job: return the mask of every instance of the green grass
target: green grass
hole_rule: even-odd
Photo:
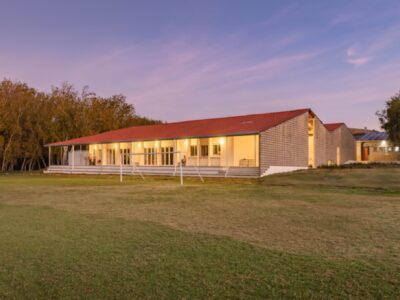
[[[392,299],[400,297],[400,169],[320,169],[286,175],[278,175],[258,180],[235,180],[207,179],[204,185],[196,178],[185,178],[185,187],[180,187],[176,178],[147,177],[145,181],[130,177],[120,184],[116,176],[70,176],[31,174],[0,175],[0,298],[82,298],[89,299],[132,298],[146,299],[209,298],[383,298]]]

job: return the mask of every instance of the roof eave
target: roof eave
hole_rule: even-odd
[[[84,142],[86,143],[78,142],[65,143],[63,142],[46,144],[45,147],[67,146],[78,145],[102,144],[118,143],[135,142],[157,141],[168,140],[189,139],[198,138],[196,139],[205,138],[224,137],[233,136],[237,136],[252,135],[259,134],[262,130],[256,131],[247,131],[231,133],[225,133],[209,135],[193,136],[168,137],[159,138],[139,139],[112,140],[107,140],[92,142]]]

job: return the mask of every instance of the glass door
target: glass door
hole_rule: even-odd
[[[161,164],[164,165],[173,165],[174,163],[174,148],[172,147],[161,147]]]

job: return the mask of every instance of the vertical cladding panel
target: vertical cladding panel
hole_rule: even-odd
[[[355,141],[352,134],[349,130],[346,125],[342,125],[333,131],[328,132],[328,136],[329,136],[326,150],[327,156],[327,160],[332,160],[334,163],[339,165],[344,163],[347,161],[356,159],[356,154]],[[340,161],[337,161],[337,148],[340,148]]]
[[[315,118],[315,163],[316,167],[326,164],[327,164],[327,141],[329,137],[328,135],[328,131],[321,121],[317,118]]]
[[[337,131],[339,131],[339,138],[338,138],[340,149],[341,147],[341,161],[337,163],[342,164],[350,160],[352,161],[356,160],[356,153],[355,140],[349,129],[348,129],[346,125],[342,125]]]
[[[342,164],[350,160],[355,160],[356,156],[355,151],[355,142],[353,137],[346,125],[342,125],[334,131],[327,130],[325,126],[318,120],[316,120],[316,166],[324,165],[331,161],[336,164]],[[337,149],[340,148],[340,161],[337,161]]]
[[[327,130],[327,135],[326,154],[326,163],[327,165],[329,160],[330,161],[334,164],[337,164],[336,159],[336,147],[335,140],[336,140],[335,136],[335,132],[330,132],[332,131]]]
[[[307,121],[308,113],[304,113],[304,114],[289,120],[279,125],[260,133],[260,170],[261,174],[267,170],[269,166],[295,166],[308,167],[308,136]]]

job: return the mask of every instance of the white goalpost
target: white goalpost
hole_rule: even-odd
[[[120,182],[124,181],[123,180],[123,173],[126,168],[131,168],[131,175],[137,174],[144,180],[146,180],[141,170],[142,167],[149,168],[154,168],[155,174],[157,174],[156,168],[168,167],[173,169],[172,175],[175,176],[179,171],[180,183],[183,187],[183,166],[185,163],[182,157],[182,153],[178,151],[161,152],[123,153],[121,150],[120,155]],[[199,175],[202,181],[204,180],[199,173]]]

